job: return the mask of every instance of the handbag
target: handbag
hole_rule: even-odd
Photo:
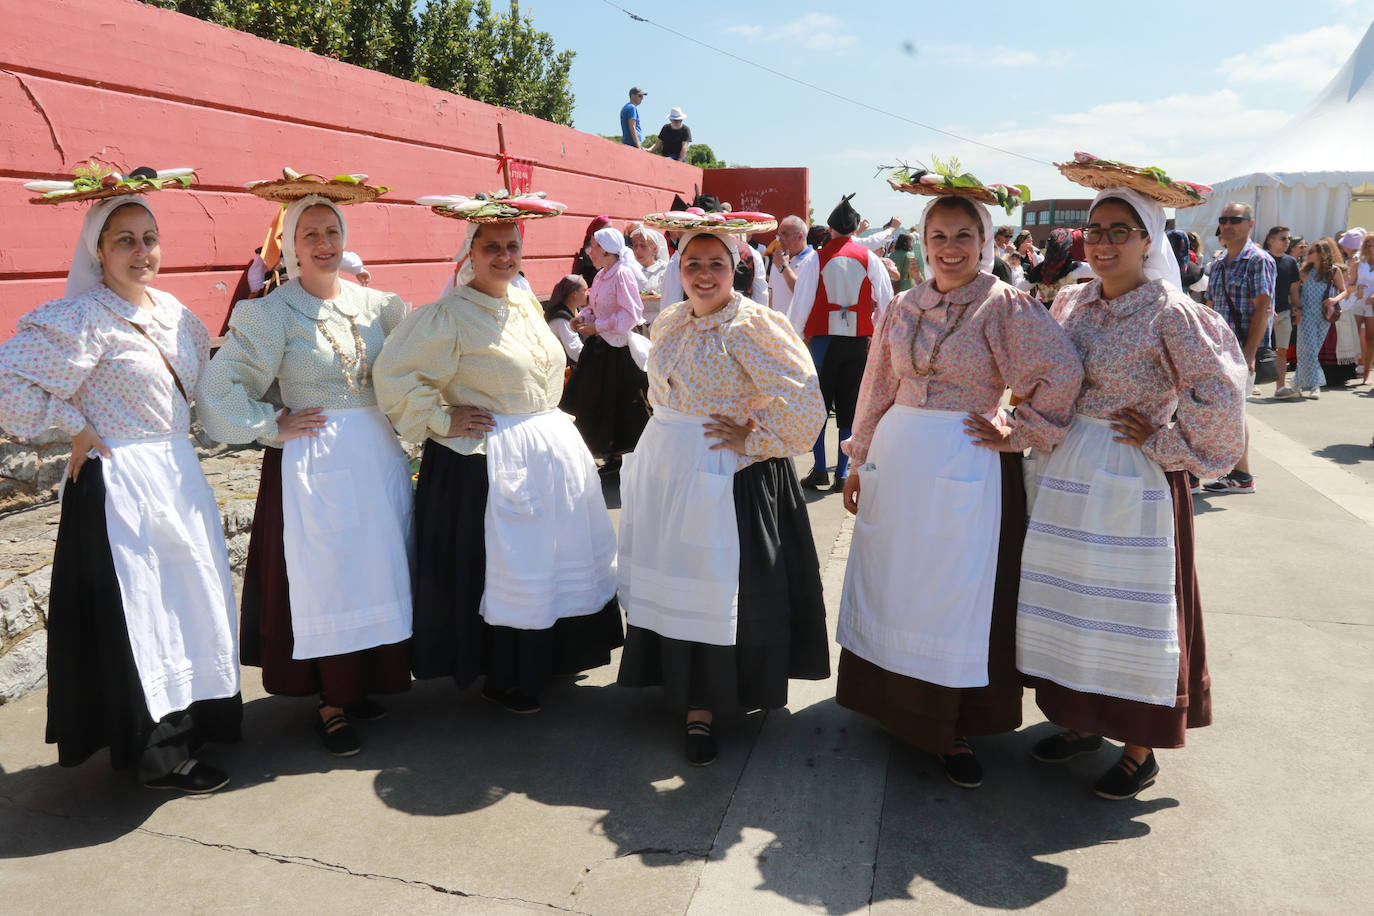
[[[1328,279],[1323,296],[1323,301],[1322,305],[1324,319],[1331,324],[1338,320],[1341,314],[1341,308],[1340,303],[1328,304],[1327,300],[1330,298],[1331,287],[1331,283]]]

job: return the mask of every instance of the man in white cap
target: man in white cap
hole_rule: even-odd
[[[657,140],[649,152],[660,153],[665,157],[685,162],[687,151],[692,139],[691,130],[685,123],[685,116],[681,108],[673,107],[668,116],[668,123],[661,128]]]

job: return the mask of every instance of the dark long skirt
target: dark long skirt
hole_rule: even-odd
[[[484,455],[461,455],[432,441],[425,442],[416,498],[416,561],[413,577],[414,600],[412,668],[417,679],[451,676],[463,689],[485,674],[488,688],[498,692],[513,688],[537,697],[551,677],[575,673],[608,664],[612,650],[623,644],[624,633],[618,604],[614,598],[598,611],[584,616],[561,618],[550,628],[535,631],[487,624],[480,614],[486,567],[484,525],[488,487],[487,463]]]
[[[842,430],[852,427],[860,384],[865,370],[870,338],[830,335],[824,350],[824,357],[818,368],[818,381],[826,407],[834,412],[837,426]]]
[[[635,364],[629,347],[613,347],[597,334],[588,339],[568,380],[560,406],[574,417],[575,424],[592,454],[599,458],[622,454],[635,447],[649,419],[647,374]]]
[[[190,757],[194,748],[203,742],[236,743],[241,739],[242,696],[199,701],[156,722],[151,719],[134,660],[106,526],[105,489],[100,458],[85,463],[78,479],[65,486],[53,565],[47,629],[48,711],[46,741],[58,745],[59,765],[76,766],[107,745],[114,769],[134,767],[142,782],[158,778]]]
[[[1122,742],[1153,748],[1175,748],[1184,746],[1186,729],[1209,726],[1213,721],[1200,596],[1194,560],[1193,504],[1186,472],[1176,471],[1167,474],[1173,501],[1175,522],[1177,623],[1180,651],[1176,706],[1170,707],[1081,692],[1042,679],[1028,678],[1026,682],[1035,688],[1037,704],[1051,723],[1086,734],[1099,734]]]
[[[737,705],[748,710],[786,706],[788,678],[819,680],[830,677],[829,645],[818,559],[805,504],[791,459],[776,458],[757,462],[734,474],[733,491],[740,546],[740,576],[735,646],[719,646],[669,638],[647,629],[629,626],[617,682],[626,687],[664,686],[666,705],[678,712],[694,707],[720,710]]]
[[[988,686],[976,688],[953,688],[890,672],[844,649],[838,666],[837,703],[877,719],[883,728],[902,742],[932,753],[952,752],[956,736],[974,736],[1009,732],[1019,727],[1022,720],[1022,680],[1015,666],[1015,625],[1022,549],[1027,521],[1026,503],[1021,454],[1001,454],[1002,516],[989,637]]]
[[[394,693],[410,689],[409,643],[403,642],[343,654],[312,659],[293,659],[294,637],[292,627],[288,577],[284,547],[282,503],[282,449],[265,448],[244,576],[241,605],[241,663],[262,668],[263,689],[273,695],[304,696],[319,694],[324,702],[336,706],[354,703],[371,694]]]

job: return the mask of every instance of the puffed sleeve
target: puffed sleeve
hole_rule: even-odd
[[[102,337],[94,327],[87,310],[79,300],[54,300],[22,316],[12,337],[0,345],[0,427],[19,438],[32,438],[55,426],[73,437],[87,425],[87,420],[70,401],[98,363],[102,349]]]
[[[1000,283],[993,286],[990,317],[983,329],[994,361],[1004,381],[1018,400],[1010,443],[1016,450],[1032,447],[1050,450],[1064,440],[1074,416],[1074,409],[1084,378],[1081,358],[1066,332],[1041,304],[1006,284]]]
[[[878,423],[895,402],[900,380],[894,370],[892,358],[895,316],[902,308],[900,301],[883,310],[870,342],[870,349],[857,397],[851,436],[841,443],[842,450],[856,462],[862,464],[866,459],[871,440]],[[904,295],[915,295],[914,289]]]
[[[399,295],[387,292],[385,301],[381,309],[379,319],[384,335],[390,335],[406,316],[406,304]]]
[[[417,309],[405,317],[389,336],[373,367],[373,380],[379,408],[386,414],[401,437],[410,442],[422,442],[431,433],[440,438],[447,437],[451,420],[444,406],[442,393],[456,373],[461,352],[460,329],[446,306],[447,299]]]
[[[198,414],[208,434],[215,440],[228,443],[274,442],[278,433],[275,407],[262,398],[277,377],[285,351],[286,327],[281,305],[269,298],[240,301],[234,308],[223,345],[205,368],[196,387]]]
[[[780,313],[751,302],[727,328],[725,343],[727,354],[742,366],[763,405],[752,414],[757,428],[749,434],[745,444],[747,455],[758,458],[791,457],[809,449],[826,417],[815,368],[804,342]]]
[[[642,323],[642,303],[639,297],[638,283],[633,272],[622,266],[611,273],[605,280],[610,283],[613,296],[612,314],[596,318],[596,329],[599,334],[627,334],[635,327]]]
[[[1237,339],[1220,316],[1181,295],[1170,295],[1170,305],[1156,318],[1165,360],[1173,375],[1178,394],[1177,419],[1173,425],[1161,428],[1145,442],[1142,451],[1166,470],[1186,469],[1199,477],[1209,477],[1228,472],[1242,456],[1245,444],[1244,392],[1247,367]]]

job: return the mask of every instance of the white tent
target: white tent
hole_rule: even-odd
[[[1374,225],[1374,23],[1344,65],[1308,108],[1276,133],[1242,175],[1217,184],[1207,204],[1177,211],[1176,222],[1179,229],[1198,231],[1206,242],[1223,207],[1230,202],[1249,202],[1255,211],[1257,243],[1270,225],[1283,224],[1310,240],[1339,233],[1352,225]]]

